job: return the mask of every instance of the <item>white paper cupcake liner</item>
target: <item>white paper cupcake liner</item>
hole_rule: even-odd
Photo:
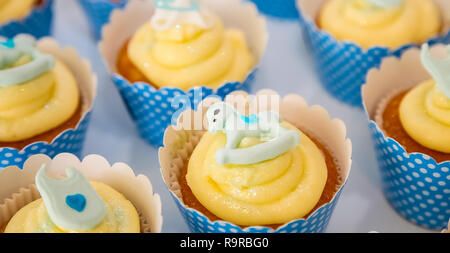
[[[4,226],[13,217],[16,212],[29,203],[41,197],[34,183],[36,174],[43,164],[47,164],[49,169],[49,173],[56,175],[64,175],[67,168],[75,168],[81,171],[85,177],[92,181],[102,182],[110,186],[125,196],[134,206],[140,215],[141,223],[141,232],[148,233],[160,233],[162,226],[161,205],[160,196],[153,193],[152,185],[149,179],[143,175],[135,175],[132,169],[127,165],[123,163],[117,163],[111,166],[106,159],[98,155],[92,155],[85,157],[82,162],[75,156],[71,154],[66,153],[56,156],[53,160],[49,157],[44,155],[36,155],[29,158],[25,163],[23,169],[13,166],[5,168],[0,174],[0,216],[0,227]]]
[[[81,58],[75,50],[69,47],[65,48],[61,48],[55,40],[50,38],[43,38],[36,43],[39,50],[53,55],[63,62],[70,70],[73,74],[79,86],[82,104],[81,113],[81,117],[75,129],[68,129],[62,132],[50,142],[35,142],[28,145],[20,150],[6,146],[0,147],[0,170],[5,167],[10,166],[15,166],[22,167],[24,162],[31,156],[37,154],[45,154],[53,157],[60,153],[69,152],[80,157],[91,115],[91,111],[95,100],[97,88],[97,77],[92,71],[90,64],[87,60]]]
[[[308,106],[303,98],[292,93],[281,99],[279,105],[280,113],[284,120],[302,129],[316,138],[331,152],[336,161],[340,174],[341,185],[331,201],[321,206],[306,218],[291,221],[282,225],[275,230],[269,227],[261,226],[252,226],[244,228],[226,221],[210,221],[203,213],[184,205],[179,183],[181,171],[204,132],[189,130],[194,123],[200,125],[203,118],[200,110],[196,111],[188,110],[181,115],[177,127],[184,126],[183,130],[177,130],[172,126],[166,130],[164,138],[164,146],[159,149],[159,158],[162,176],[191,231],[202,233],[207,232],[220,233],[224,232],[279,233],[285,232],[292,233],[299,233],[324,232],[350,172],[352,147],[351,142],[346,136],[346,128],[343,122],[337,119],[331,119],[325,109],[319,106]],[[257,103],[259,96],[270,94],[279,97],[273,90],[262,90],[256,96],[256,100],[250,101],[250,107],[263,111],[268,109]],[[229,95],[226,100],[230,102],[231,96],[240,93],[236,92]],[[242,97],[233,97],[239,101]],[[245,92],[239,92],[246,97]],[[207,112],[205,107],[202,112]],[[189,118],[194,120],[184,120]]]
[[[217,95],[222,98],[236,90],[248,90],[254,78],[257,67],[251,70],[244,82],[233,82],[225,83],[217,89],[213,89],[199,85],[186,91],[176,88],[165,88],[157,89],[147,83],[139,82],[133,84],[117,73],[116,67],[117,57],[121,48],[142,24],[149,21],[154,11],[154,7],[151,1],[130,1],[124,10],[115,10],[112,15],[110,23],[103,28],[103,38],[99,45],[99,49],[110,72],[114,83],[121,94],[122,98],[142,137],[152,145],[162,146],[164,131],[172,122],[172,116],[179,108],[171,105],[176,96],[185,95],[189,97],[189,108],[195,108],[202,99],[209,95]],[[243,3],[239,0],[209,0],[204,1],[205,5],[216,12],[223,20],[225,27],[232,27],[241,29],[245,33],[249,47],[258,62],[260,62],[266,48],[268,37],[265,20],[259,15],[253,3]]]
[[[326,31],[319,29],[316,23],[316,18],[319,14],[321,6],[326,0],[297,0],[297,3],[304,30],[304,38],[310,49],[315,61],[317,71],[326,90],[338,100],[354,106],[362,106],[361,91],[361,86],[365,83],[367,72],[371,69],[379,66],[383,58],[394,56],[398,57],[407,49],[419,46],[415,44],[407,44],[393,50],[386,47],[372,47],[365,49],[353,42],[347,41],[339,41]],[[450,1],[446,0],[434,0],[439,6],[442,12],[444,27],[441,35],[429,39],[427,43],[431,45],[439,43],[450,43]]]
[[[53,4],[54,0],[44,0],[41,6],[35,7],[31,10],[30,14],[24,18],[20,20],[13,20],[3,24],[0,24],[0,36],[11,38],[18,34],[23,33],[31,34],[37,38],[50,35],[52,27],[53,15]]]
[[[406,219],[420,226],[431,229],[441,230],[446,226],[450,216],[450,161],[438,163],[430,156],[420,153],[408,153],[400,143],[384,134],[381,123],[377,124],[375,120],[376,115],[388,98],[397,91],[409,89],[431,78],[420,62],[420,49],[413,48],[406,51],[401,58],[391,57],[384,59],[379,69],[370,70],[367,77],[367,83],[362,88],[362,96],[377,155],[378,164],[381,172],[383,189],[386,197],[394,209]],[[431,48],[432,52],[442,55],[447,51],[443,45],[437,45]]]

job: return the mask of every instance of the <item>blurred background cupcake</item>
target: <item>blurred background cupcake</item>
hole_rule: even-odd
[[[282,99],[275,92],[267,90],[258,93],[254,100],[250,100],[245,92],[233,92],[222,103],[215,100],[205,100],[196,111],[188,110],[181,115],[177,126],[170,126],[166,131],[164,138],[164,146],[158,151],[163,178],[192,232],[324,232],[350,171],[351,163],[351,142],[346,137],[346,130],[342,121],[330,118],[324,108],[317,106],[309,107],[301,96],[289,95]],[[208,126],[202,126],[202,122],[208,122]]]
[[[142,175],[136,176],[130,167],[122,163],[117,163],[111,166],[103,157],[96,155],[87,156],[82,162],[74,155],[65,153],[59,155],[52,160],[47,155],[36,155],[29,158],[22,169],[17,167],[8,167],[0,172],[0,182],[2,186],[0,193],[0,233],[11,233],[155,233],[160,232],[162,227],[161,204],[159,195],[153,193],[152,186],[148,178]]]
[[[314,56],[320,78],[326,90],[339,100],[351,105],[360,106],[361,102],[360,88],[364,81],[368,70],[374,67],[378,67],[384,57],[395,56],[400,56],[403,51],[411,47],[426,42],[430,44],[450,42],[450,33],[449,29],[450,21],[450,2],[445,0],[298,0],[298,4],[305,31],[305,38]]]
[[[446,54],[446,48],[442,45],[435,46],[431,53],[426,43],[420,51],[414,48],[406,51],[400,59],[392,57],[384,59],[379,70],[374,69],[369,72],[366,83],[362,89],[363,102],[366,109],[381,171],[383,187],[385,195],[390,203],[402,216],[416,224],[430,229],[441,230],[445,227],[450,217],[450,117],[450,83],[447,77],[450,70],[450,58]]]
[[[91,111],[96,94],[97,82],[89,64],[78,56],[74,49],[68,48],[61,49],[54,39],[47,38],[37,41],[30,35],[21,34],[11,39],[0,41],[0,57],[2,61],[0,65],[0,168],[15,165],[21,167],[24,161],[33,154],[45,153],[52,157],[60,152],[70,152],[80,156]]]
[[[45,36],[50,35],[52,26],[53,12],[53,0],[23,0],[19,1],[15,0],[2,0],[0,6],[0,36],[3,36],[11,38],[20,33],[27,33],[39,38]]]
[[[277,1],[269,0],[247,0],[256,4],[259,11],[263,13],[272,17],[290,20],[298,19],[299,15],[296,5],[296,0],[275,0]]]
[[[141,136],[153,145],[161,145],[165,128],[171,124],[173,114],[181,109],[192,108],[205,97],[213,94],[223,97],[234,90],[248,89],[267,44],[266,21],[258,14],[255,6],[250,3],[243,3],[239,0],[225,1],[215,0],[198,2],[193,0],[161,1],[132,1],[122,10],[116,10],[112,15],[110,23],[104,27],[103,37],[99,47],[113,80],[138,127]]]
[[[88,19],[92,29],[92,31],[96,39],[101,39],[101,32],[103,25],[108,24],[110,16],[112,11],[117,8],[123,8],[129,0],[78,0],[78,1],[85,13]]]

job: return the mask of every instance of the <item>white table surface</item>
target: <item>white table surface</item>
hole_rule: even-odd
[[[344,105],[328,95],[321,85],[313,68],[312,60],[304,45],[300,25],[296,22],[290,22],[267,19],[270,38],[267,52],[262,62],[252,90],[256,91],[263,88],[271,88],[283,95],[294,93],[300,94],[311,104],[319,104],[325,107],[332,117],[337,117],[344,121],[353,144],[353,164],[350,176],[328,226],[327,232],[360,232],[365,233],[370,231],[387,232],[431,232],[406,221],[393,210],[382,194],[379,172],[368,127],[362,110]],[[162,197],[163,232],[190,232],[161,177],[156,149],[141,139],[125,107],[104,66],[84,14],[75,0],[60,0],[56,2],[53,36],[63,45],[75,47],[81,55],[90,61],[99,79],[98,95],[95,104],[83,154],[99,154],[107,158],[110,163],[124,162],[130,165],[137,174],[144,174],[150,178],[155,191]]]

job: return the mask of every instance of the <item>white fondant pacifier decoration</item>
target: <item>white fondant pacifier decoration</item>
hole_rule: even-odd
[[[381,8],[392,8],[400,6],[403,2],[403,0],[366,0],[369,2],[373,5],[374,5]]]
[[[159,30],[166,30],[183,23],[189,23],[196,24],[206,29],[210,27],[211,20],[209,12],[201,8],[199,4],[196,0],[155,0],[154,3],[156,10],[154,15],[151,20],[151,23],[154,29]]]
[[[79,170],[72,168],[66,169],[67,178],[60,180],[51,179],[47,176],[45,163],[36,174],[36,185],[45,204],[49,216],[53,222],[59,227],[66,230],[73,230],[84,231],[92,229],[102,222],[106,214],[106,205],[101,197],[97,193]]]
[[[430,53],[428,44],[422,44],[421,55],[421,60],[424,67],[428,71],[435,81],[440,90],[446,95],[446,97],[450,99],[450,44],[447,48],[447,58],[442,60],[439,59],[432,56]]]
[[[219,102],[212,105],[208,110],[206,114],[209,125],[208,132],[215,133],[221,131],[226,134],[226,146],[216,152],[216,162],[221,165],[226,164],[252,164],[272,159],[294,148],[300,144],[301,136],[296,130],[288,130],[280,125],[281,119],[280,115],[273,111],[262,112],[256,115],[245,116],[236,111],[235,107],[223,102]],[[247,148],[237,148],[244,137],[258,137],[262,140],[266,141]]]
[[[0,85],[5,87],[22,83],[32,79],[53,68],[55,64],[54,58],[52,55],[40,53],[36,48],[36,41],[34,37],[25,34],[21,34],[0,44]],[[31,57],[31,61],[25,64],[12,68],[8,68],[25,55],[29,55]]]

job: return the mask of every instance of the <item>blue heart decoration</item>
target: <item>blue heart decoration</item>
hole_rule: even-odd
[[[0,46],[1,45],[8,48],[13,48],[15,47],[15,43],[13,39],[8,39],[8,40],[4,42],[0,42]]]
[[[66,204],[71,208],[81,213],[85,209],[86,205],[86,199],[84,195],[80,194],[75,194],[73,195],[68,195],[65,200]]]
[[[247,124],[254,124],[258,122],[258,120],[259,120],[257,115],[253,114],[252,114],[248,116],[241,115],[241,120]]]

